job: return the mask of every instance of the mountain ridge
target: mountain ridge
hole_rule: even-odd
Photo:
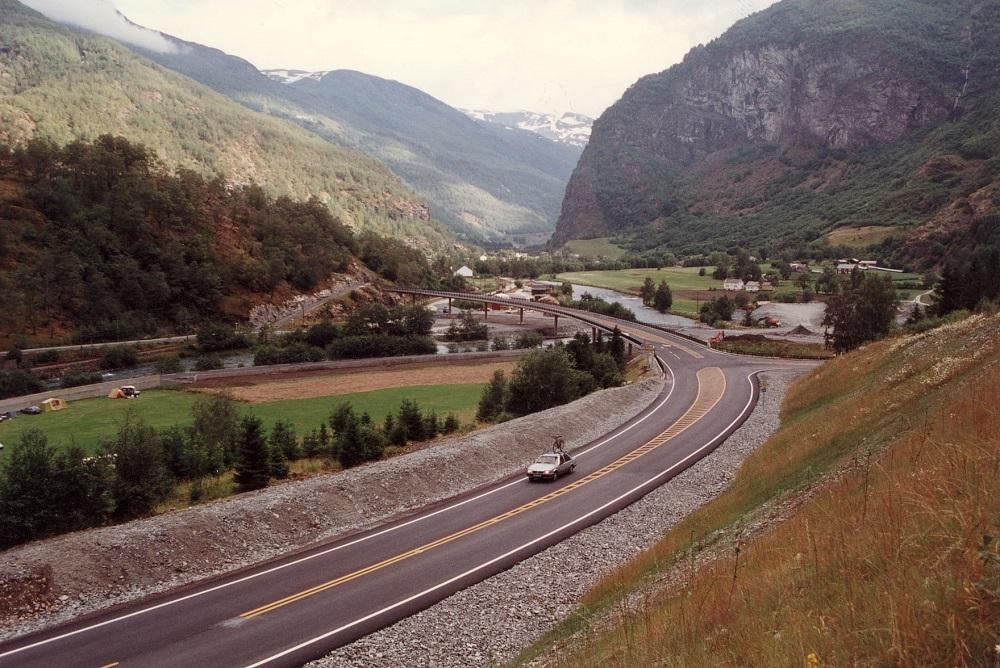
[[[564,112],[546,113],[523,110],[508,112],[499,112],[483,110],[458,109],[473,119],[506,127],[529,131],[556,142],[565,144],[583,149],[588,142],[593,119],[577,112]]]

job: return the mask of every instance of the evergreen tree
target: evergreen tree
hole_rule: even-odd
[[[110,518],[114,510],[114,501],[111,490],[114,472],[107,457],[89,457],[82,448],[74,446],[57,456],[53,484],[58,491],[58,506],[61,510],[61,517],[58,528],[61,531],[73,531],[103,524]]]
[[[609,344],[608,351],[620,368],[624,368],[627,361],[626,356],[626,344],[624,338],[620,329],[616,326],[612,332],[611,339]]]
[[[331,438],[325,423],[320,425],[317,440],[319,451],[322,453],[328,453],[332,443]]]
[[[864,276],[857,287],[832,296],[827,303],[827,309],[823,324],[834,329],[827,336],[827,343],[838,353],[849,351],[867,342],[884,337],[889,332],[895,317],[895,290],[889,277],[885,276]]]
[[[304,456],[308,458],[313,458],[319,455],[321,451],[318,440],[318,435],[316,429],[307,434],[302,438],[302,451]]]
[[[167,498],[172,488],[172,480],[166,467],[158,434],[152,427],[140,420],[136,420],[130,411],[119,428],[115,440],[104,443],[104,450],[112,457],[115,472],[112,488],[116,515],[123,518],[137,517],[152,512],[156,505]]]
[[[407,440],[416,441],[424,440],[425,436],[423,417],[418,405],[414,402],[410,400],[403,400],[400,405],[398,417],[398,421],[406,432]]]
[[[503,411],[506,399],[506,393],[507,383],[505,375],[502,370],[496,370],[493,375],[489,384],[483,391],[477,411],[477,419],[483,422],[488,422],[493,420]]]
[[[447,434],[453,433],[459,430],[460,426],[458,418],[453,414],[449,414],[445,419],[442,428],[442,433]]]
[[[441,427],[437,416],[435,412],[431,411],[424,417],[424,426],[425,438],[430,439],[434,438],[440,433]]]
[[[652,277],[646,276],[642,286],[640,289],[640,295],[644,305],[648,306],[652,305],[656,292],[656,288]]]
[[[280,420],[273,425],[269,441],[270,448],[280,450],[285,461],[290,461],[298,459],[300,455],[300,450],[293,424]]]
[[[240,421],[237,442],[237,452],[236,471],[234,479],[241,491],[245,491],[263,488],[267,485],[271,476],[271,466],[269,449],[264,436],[262,423],[259,418],[252,416],[246,416]]]
[[[671,308],[673,303],[672,296],[672,291],[665,280],[660,282],[660,283],[656,290],[654,297],[654,305],[657,310],[661,312],[665,312]]]
[[[31,429],[23,434],[19,443],[13,445],[4,459],[0,475],[0,547],[8,547],[49,533],[59,521],[62,509],[58,506],[58,495],[52,484],[56,465],[56,455],[54,449],[48,445],[47,438],[41,430]]]
[[[284,449],[270,444],[267,449],[268,455],[268,470],[271,478],[280,480],[288,478],[290,472],[287,458]]]

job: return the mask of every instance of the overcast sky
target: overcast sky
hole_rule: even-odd
[[[491,110],[577,111],[596,117],[642,75],[662,70],[679,61],[690,48],[718,36],[734,21],[771,4],[773,0],[149,0],[25,0],[28,4],[46,13],[57,13],[102,32],[156,49],[156,36],[130,33],[127,26],[115,22],[109,1],[135,23],[244,57],[258,67],[321,70],[349,68],[411,84],[455,106]]]

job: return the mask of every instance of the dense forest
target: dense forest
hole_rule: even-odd
[[[434,280],[424,255],[399,241],[366,234],[359,239],[318,200],[300,201],[269,195],[257,185],[232,185],[220,177],[207,178],[185,168],[170,172],[147,147],[105,134],[92,143],[77,141],[62,147],[36,140],[13,149],[0,145],[0,290],[5,308],[0,309],[0,332],[29,335],[71,333],[79,340],[114,339],[166,331],[187,331],[202,320],[245,316],[253,296],[277,296],[316,289],[331,273],[345,271],[361,256],[368,259],[374,270],[393,279],[402,276],[415,285]]]

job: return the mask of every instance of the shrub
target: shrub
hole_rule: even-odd
[[[66,374],[60,381],[61,388],[68,388],[86,385],[95,384],[102,382],[102,378],[101,373],[80,371],[76,371]]]
[[[0,399],[42,392],[44,390],[44,386],[40,380],[30,371],[22,370],[12,370],[10,371],[0,371]]]
[[[157,372],[161,374],[179,373],[182,369],[180,358],[176,356],[172,356],[163,358],[157,361],[156,366]]]
[[[197,359],[195,363],[195,370],[200,371],[205,371],[221,369],[224,367],[223,361],[221,357],[217,355],[205,355]]]
[[[432,338],[421,336],[363,335],[361,336],[346,336],[335,341],[327,347],[326,352],[327,357],[332,360],[343,359],[359,359],[364,358],[432,354],[437,351],[437,347]]]
[[[105,350],[100,363],[101,369],[116,369],[133,367],[138,364],[139,359],[137,348],[130,346],[115,346]]]

